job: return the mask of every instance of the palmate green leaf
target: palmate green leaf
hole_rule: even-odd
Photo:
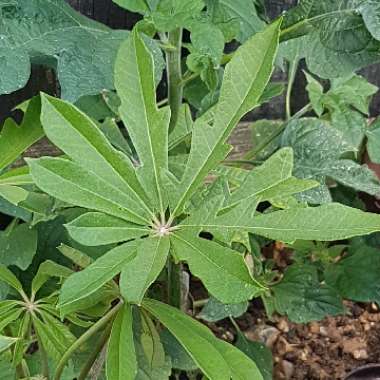
[[[174,205],[173,214],[180,212],[185,204],[212,168],[225,157],[229,150],[225,143],[227,138],[243,115],[258,105],[260,98],[268,83],[272,72],[274,59],[277,52],[279,34],[280,20],[266,28],[262,33],[258,33],[237,50],[232,60],[226,67],[219,102],[216,107],[214,123],[212,127],[199,120],[194,124],[191,151],[185,172],[179,184],[173,184],[173,193],[170,202]]]
[[[16,290],[22,295],[26,294],[24,293],[22,285],[15,275],[5,266],[1,264],[0,265],[0,280],[6,283],[10,286]]]
[[[125,303],[118,313],[114,322],[113,322],[110,340],[108,345],[106,366],[107,380],[134,380],[137,373],[137,362],[133,334],[133,319],[131,306]]]
[[[72,270],[66,267],[49,260],[41,263],[39,267],[36,275],[33,279],[31,289],[34,296],[38,291],[51,277],[55,277],[66,278],[70,276],[73,272]]]
[[[78,109],[74,106],[59,99],[42,94],[42,99],[41,120],[45,133],[49,139],[75,162],[103,179],[113,186],[128,194],[135,204],[136,202],[141,207],[146,208],[147,199],[144,191],[138,180],[132,163],[128,157],[119,151],[113,148],[107,139],[94,122]]]
[[[22,360],[27,346],[25,343],[25,338],[27,333],[28,333],[30,326],[31,314],[26,312],[25,312],[18,326],[17,335],[20,338],[15,344],[12,355],[12,362],[13,366],[17,366]],[[21,312],[19,315],[20,316]]]
[[[326,269],[324,274],[326,283],[333,288],[336,289],[343,298],[359,302],[375,302],[380,304],[380,286],[378,280],[378,274],[380,270],[380,254],[379,250],[363,245],[363,246],[351,252],[341,260],[336,263],[329,265]]]
[[[61,289],[59,300],[59,307],[62,314],[64,315],[76,310],[81,306],[81,301],[85,301],[85,299],[93,294],[104,285],[115,277],[125,266],[129,262],[135,257],[137,248],[137,243],[133,241],[119,246],[111,250],[98,259],[93,263],[83,270],[74,274],[67,279]]]
[[[50,158],[47,157],[39,159],[28,159],[27,161],[36,185],[49,194],[67,203],[82,207],[104,212],[128,221],[144,224],[149,223],[150,217],[150,213],[144,208],[140,204],[136,203],[133,196],[114,186],[92,172],[69,160],[61,158]]]
[[[316,267],[305,265],[292,265],[286,271],[284,277],[281,282],[272,287],[272,291],[274,296],[273,303],[275,310],[281,314],[288,316],[291,321],[298,323],[306,323],[315,320],[320,320],[329,315],[333,316],[344,313],[344,307],[337,291],[325,285],[320,284]]]
[[[140,314],[140,318],[133,321],[136,322],[135,337],[135,344],[138,363],[138,372],[135,380],[167,380],[170,376],[172,372],[172,368],[169,357],[165,353],[164,348],[161,342],[160,337],[155,325],[147,313],[143,311]]]
[[[11,309],[3,313],[2,312],[0,323],[0,331],[2,331],[9,325],[13,322],[19,320],[20,316],[25,312],[22,308],[18,307],[18,308]]]
[[[41,315],[43,320],[39,319],[39,317],[35,316],[32,317],[32,322],[38,336],[41,341],[48,356],[52,358],[55,362],[59,362],[59,361],[65,353],[69,347],[73,344],[76,339],[74,335],[72,335],[67,326],[45,312],[42,312]]]
[[[196,237],[193,231],[176,232],[171,235],[171,242],[174,253],[175,259],[187,262],[192,274],[200,278],[210,293],[216,298],[224,303],[237,303],[245,301],[252,298],[258,294],[264,289],[262,285],[253,280],[245,263],[243,256],[238,252],[214,242]]]
[[[314,181],[303,181],[292,177],[293,167],[293,150],[290,148],[284,148],[277,152],[267,160],[259,167],[254,169],[246,176],[245,180],[237,190],[232,193],[228,205],[229,207],[243,201],[248,201],[253,198],[259,198],[263,201],[280,196],[284,197],[318,186],[318,183]]]
[[[28,224],[24,223],[17,226],[10,231],[0,231],[0,263],[6,266],[16,266],[22,270],[26,270],[32,262],[37,250],[37,232],[35,229],[31,229]]]
[[[120,282],[120,288],[121,294],[128,303],[136,303],[140,305],[147,290],[150,286],[157,278],[163,269],[167,261],[170,245],[170,241],[168,236],[159,236],[155,237],[150,237],[144,240],[138,247],[136,257],[124,267],[121,273]]]
[[[206,327],[180,311],[172,307],[151,299],[146,299],[143,303],[143,307],[163,324],[175,337],[182,345],[190,355],[194,361],[210,380],[227,380],[234,379],[238,380],[249,379],[255,379],[262,380],[261,374],[254,363],[250,361],[248,357],[234,347],[215,338],[211,332]]]
[[[151,231],[149,228],[131,223],[115,217],[101,213],[95,212],[90,212],[82,215],[72,221],[65,226],[72,238],[79,243],[88,246],[95,246],[104,245],[126,241],[132,239],[139,238],[145,235],[149,235]]]
[[[128,31],[112,30],[104,25],[89,19],[74,10],[63,0],[17,0],[11,5],[0,9],[0,34],[4,37],[0,42],[1,72],[5,73],[0,83],[0,93],[9,93],[24,87],[30,77],[31,62],[45,64],[56,68],[64,99],[74,101],[83,95],[99,93],[102,89],[113,89],[113,74],[112,69],[117,50],[120,44],[128,35]]]
[[[184,229],[190,228],[193,229],[196,227],[208,231],[245,231],[260,235],[272,239],[290,243],[296,240],[311,240],[328,241],[343,240],[355,236],[366,235],[380,230],[380,216],[376,214],[368,213],[336,203],[331,203],[316,207],[294,208],[251,216],[255,210],[255,204],[249,205],[242,203],[227,213],[218,216],[213,220],[206,220],[206,222],[200,222],[195,225],[185,223],[180,226]],[[236,223],[236,215],[240,215],[240,219]]]
[[[12,163],[29,147],[37,141],[43,136],[43,132],[40,121],[39,114],[40,116],[41,104],[40,99],[37,95],[29,102],[21,124],[19,125],[10,118],[6,120],[0,134],[0,149],[1,153],[0,162],[0,171]],[[0,90],[1,88],[1,81],[0,83]]]
[[[5,336],[0,335],[0,355],[2,354],[10,348],[16,343],[19,338],[17,338]]]
[[[149,194],[156,209],[163,212],[165,208],[163,189],[161,182],[161,171],[168,168],[168,131],[170,112],[168,107],[159,110],[157,107],[154,80],[154,65],[152,57],[143,41],[135,29],[130,39],[124,43],[119,51],[115,69],[116,87],[121,100],[120,114],[130,135],[142,166],[139,169],[139,177],[143,185],[150,190]]]

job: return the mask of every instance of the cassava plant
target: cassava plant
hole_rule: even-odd
[[[380,266],[377,235],[352,238],[380,231],[380,216],[360,211],[364,209],[355,190],[377,195],[380,185],[371,171],[358,163],[366,142],[371,158],[378,161],[378,123],[366,130],[369,100],[377,89],[352,72],[380,59],[379,8],[374,0],[302,1],[271,24],[265,14],[263,1],[217,0],[114,0],[121,6],[144,16],[132,32],[111,30],[74,12],[63,0],[0,0],[0,33],[4,37],[0,47],[0,66],[7,80],[0,81],[0,93],[7,93],[25,85],[30,69],[29,60],[56,68],[63,100],[43,94],[20,106],[25,115],[20,126],[8,118],[0,133],[0,210],[16,217],[0,236],[0,373],[7,378],[55,379],[165,380],[186,370],[189,380],[198,379],[200,370],[208,380],[271,379],[271,370],[265,366],[255,344],[246,339],[233,319],[246,311],[249,299],[261,297],[268,313],[278,312],[299,323],[344,313],[342,298],[363,302],[379,302],[377,277]],[[285,121],[260,121],[254,125],[255,147],[243,164],[253,164],[254,170],[225,166],[230,147],[226,140],[244,115],[283,91],[283,85],[269,82],[275,65],[289,69]],[[235,346],[218,339],[203,325],[186,314],[185,272],[201,280],[210,297],[192,304],[205,305],[199,317],[211,323],[229,316],[238,333]],[[18,156],[45,134],[65,155],[28,160],[29,167],[11,168]],[[290,100],[296,71],[302,58],[306,60],[310,104],[293,115]],[[274,263],[261,255],[261,247],[275,240],[293,251],[291,264],[280,274]],[[157,101],[157,87],[165,67],[162,51],[166,57],[167,99]],[[225,55],[225,43],[235,40],[243,44],[238,50]],[[326,90],[316,77],[331,80]],[[312,109],[319,118],[301,118]],[[191,39],[184,43],[183,30],[188,30]],[[60,229],[65,222],[69,237]],[[331,179],[341,185],[331,189]],[[123,134],[116,123],[125,125]]]
[[[69,348],[57,365],[54,379],[59,380],[73,353],[96,332],[104,328],[111,328],[107,352],[106,371],[108,380],[140,378],[146,366],[159,373],[154,379],[169,377],[171,365],[163,352],[159,337],[162,326],[180,343],[197,367],[210,379],[263,379],[255,363],[239,349],[214,337],[208,329],[181,311],[180,266],[185,262],[193,275],[199,277],[211,295],[224,304],[236,304],[272,292],[269,286],[250,271],[241,253],[232,248],[231,243],[236,232],[246,232],[289,243],[298,240],[334,241],[380,231],[380,216],[335,203],[314,207],[290,207],[284,210],[270,208],[262,213],[258,211],[259,204],[284,199],[319,185],[317,181],[293,178],[293,150],[289,147],[280,150],[258,169],[250,172],[239,187],[231,189],[223,175],[210,185],[205,184],[206,177],[230,152],[227,139],[236,125],[245,114],[258,106],[270,79],[279,44],[282,20],[279,19],[249,39],[237,50],[225,69],[218,102],[211,110],[191,123],[191,149],[179,170],[177,158],[170,150],[171,142],[183,133],[183,124],[179,122],[170,130],[170,106],[157,107],[155,86],[154,61],[137,28],[120,49],[115,67],[115,86],[121,102],[119,112],[137,155],[133,160],[112,146],[96,124],[76,107],[62,100],[42,94],[41,121],[46,135],[66,156],[57,158],[47,157],[28,160],[32,177],[39,188],[57,199],[87,211],[66,226],[72,238],[86,246],[117,245],[86,268],[69,276],[64,283],[59,295],[58,308],[62,317],[89,308],[97,303],[96,293],[117,277],[120,291],[103,317],[99,320]],[[167,289],[158,301],[150,288],[162,273],[166,273]],[[204,238],[202,232],[208,232],[213,238]]]

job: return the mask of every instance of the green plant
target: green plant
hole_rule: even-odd
[[[371,16],[379,11],[371,1],[336,3],[304,1],[268,26],[261,1],[249,2],[241,1],[117,0],[118,5],[145,15],[121,45],[112,74],[112,63],[125,32],[109,31],[71,11],[61,0],[24,2],[13,0],[0,4],[8,39],[19,32],[10,26],[30,12],[36,16],[43,4],[49,16],[41,26],[48,29],[56,8],[64,12],[68,26],[75,30],[71,38],[82,48],[77,68],[71,65],[58,73],[64,89],[62,96],[77,105],[44,94],[23,105],[24,119],[19,127],[8,119],[0,137],[0,191],[2,212],[17,216],[0,236],[0,242],[19,253],[11,259],[4,249],[0,255],[0,286],[7,285],[0,302],[0,367],[9,372],[9,378],[88,379],[89,375],[110,380],[133,379],[167,379],[184,371],[194,380],[201,370],[208,379],[271,379],[270,353],[260,343],[248,341],[234,320],[245,312],[250,299],[261,297],[269,315],[278,312],[300,323],[344,313],[343,298],[366,302],[378,301],[378,252],[373,246],[380,228],[380,216],[364,212],[355,190],[378,195],[380,183],[370,170],[358,164],[367,137],[371,156],[376,157],[376,124],[369,132],[365,126],[370,98],[377,90],[351,71],[379,59],[377,23]],[[283,85],[270,83],[275,63],[280,64],[289,61],[286,121],[261,121],[253,126],[259,137],[244,163],[256,166],[249,171],[226,159],[229,152],[228,137],[244,115],[283,91]],[[235,346],[216,338],[209,329],[187,314],[184,273],[200,278],[210,298],[193,302],[194,309],[204,306],[198,317],[211,323],[228,317],[238,333]],[[312,73],[327,77],[349,75],[332,81],[327,92],[314,76],[307,72],[310,104],[293,116],[290,101],[295,71],[304,56]],[[15,159],[44,134],[65,155],[28,160],[29,168],[8,169]],[[62,51],[73,56],[67,41],[54,26],[52,36],[57,39],[41,51],[33,38],[17,54],[58,56],[59,65]],[[282,271],[273,260],[262,256],[261,248],[276,241],[285,242],[294,262]],[[156,101],[156,87],[162,76],[163,66],[159,46],[165,54],[169,98]],[[108,45],[90,66],[82,33],[88,33],[96,46]],[[98,68],[102,75],[70,88],[78,71]],[[224,55],[224,44],[235,39],[244,44],[234,52]],[[322,53],[318,66],[310,46],[317,45]],[[190,31],[190,43],[183,43],[183,29]],[[322,65],[333,56],[340,63],[329,66]],[[111,37],[112,43],[93,37],[98,34]],[[22,239],[28,249],[10,245]],[[319,118],[302,118],[313,109]],[[332,190],[332,178],[342,185]],[[123,123],[127,135],[120,131],[117,123]],[[185,61],[182,55],[182,48],[188,50]],[[338,30],[331,27],[339,18]]]
[[[270,78],[278,44],[280,20],[246,42],[236,53],[226,68],[219,101],[215,108],[212,125],[203,117],[196,120],[193,125],[191,150],[181,177],[177,177],[170,172],[168,144],[170,114],[168,106],[160,109],[156,106],[153,60],[137,30],[133,31],[132,36],[121,48],[116,65],[116,87],[121,100],[120,113],[135,147],[139,161],[136,168],[127,156],[115,150],[92,121],[73,106],[60,100],[42,95],[41,120],[46,134],[69,158],[44,158],[28,161],[34,181],[42,190],[67,203],[92,210],[67,225],[70,235],[82,245],[122,243],[95,261],[92,265],[68,278],[61,289],[58,306],[62,315],[90,307],[96,292],[120,273],[120,299],[109,346],[107,371],[109,379],[134,378],[138,370],[133,334],[133,304],[152,329],[151,317],[159,320],[184,347],[201,370],[211,379],[231,378],[238,370],[244,378],[260,375],[254,363],[233,347],[217,340],[202,326],[172,307],[146,297],[146,293],[166,266],[168,270],[168,302],[176,306],[182,305],[178,299],[178,280],[175,276],[179,263],[186,262],[191,272],[201,279],[210,293],[224,303],[238,303],[270,292],[270,285],[251,275],[241,253],[230,248],[234,231],[251,232],[268,238],[290,242],[298,239],[332,241],[370,233],[380,229],[379,217],[337,204],[328,204],[320,207],[292,208],[260,214],[256,211],[259,203],[290,196],[316,186],[317,182],[297,179],[292,176],[293,154],[290,148],[282,149],[258,169],[249,173],[242,185],[231,193],[223,177],[210,186],[204,187],[205,176],[228,154],[229,147],[225,145],[226,139],[242,116],[257,105]],[[70,353],[79,346],[75,343],[58,365],[55,379],[59,379]],[[199,237],[201,230],[213,233],[213,240]],[[117,361],[121,357],[129,357],[128,361]]]

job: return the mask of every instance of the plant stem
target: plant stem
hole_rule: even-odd
[[[107,342],[109,338],[112,326],[112,324],[109,324],[106,328],[102,336],[96,346],[95,346],[88,359],[81,371],[79,376],[77,380],[85,380],[88,374],[92,368],[99,354],[100,353]]]
[[[90,328],[78,339],[76,340],[63,356],[57,366],[54,378],[54,380],[60,380],[65,366],[74,352],[78,349],[97,332],[109,323],[110,323],[115,315],[123,304],[123,302],[120,302]]]
[[[289,67],[288,82],[286,97],[286,120],[289,120],[291,117],[291,95],[296,75],[298,67],[299,62],[297,58],[295,61],[289,63]]]
[[[182,305],[181,288],[181,274],[182,268],[181,264],[177,264],[171,259],[169,259],[168,264],[168,278],[167,289],[168,303],[173,306],[180,309]]]
[[[181,59],[182,37],[183,32],[181,27],[169,33],[168,38],[168,43],[177,49],[166,52],[167,70],[168,92],[168,99],[171,111],[171,116],[169,128],[169,132],[173,130],[178,120],[181,105],[182,105],[183,92],[182,75]]]

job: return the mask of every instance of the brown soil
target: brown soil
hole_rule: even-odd
[[[368,363],[380,363],[380,313],[376,305],[361,305],[353,303],[346,303],[347,309],[347,316],[329,317],[319,322],[314,322],[304,325],[291,323],[287,318],[276,316],[272,320],[268,320],[262,308],[254,305],[250,306],[250,311],[236,321],[248,339],[264,342],[273,351],[274,365],[274,380],[341,380],[354,369]],[[230,342],[234,340],[234,329],[227,321],[223,321],[216,326],[210,325],[211,329],[220,337]]]

